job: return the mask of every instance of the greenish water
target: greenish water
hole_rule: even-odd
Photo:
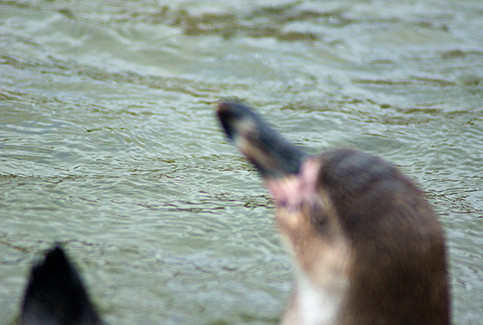
[[[235,96],[256,107],[291,140],[315,152],[334,146],[356,147],[391,160],[423,186],[446,228],[449,248],[455,324],[481,324],[483,303],[483,4],[480,0],[466,1],[435,0],[390,2],[382,1],[174,1],[0,1],[0,324],[6,324],[15,319],[29,267],[35,256],[54,241],[63,241],[81,270],[104,317],[111,324],[275,324],[291,289],[290,260],[281,248],[272,221],[272,205],[254,171],[224,139],[214,118],[214,104],[219,98]]]

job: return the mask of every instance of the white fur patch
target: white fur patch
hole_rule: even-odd
[[[326,325],[333,324],[337,315],[342,297],[342,291],[338,290],[325,290],[314,287],[310,280],[304,275],[298,276],[298,291],[297,304],[299,317],[304,325]]]

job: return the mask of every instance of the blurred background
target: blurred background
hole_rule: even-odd
[[[388,159],[422,185],[444,225],[448,239],[455,324],[480,324],[483,317],[483,81],[483,4],[482,0],[368,1],[345,0],[329,1],[66,1],[0,1],[0,307],[0,324],[11,324],[15,320],[30,265],[36,256],[54,241],[61,241],[78,265],[103,316],[110,324],[276,324],[288,298],[292,279],[290,261],[281,247],[272,219],[272,205],[255,172],[221,134],[213,113],[217,99],[234,96],[253,106],[291,140],[315,153],[334,146],[356,147]]]

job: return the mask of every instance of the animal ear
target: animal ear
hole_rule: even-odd
[[[69,259],[60,245],[57,244],[47,251],[43,259],[32,267],[26,289],[24,295],[20,318],[21,320],[20,325],[38,325],[43,324],[62,325],[72,324],[76,325],[85,324],[101,324],[101,321],[90,300],[86,289],[79,274]]]

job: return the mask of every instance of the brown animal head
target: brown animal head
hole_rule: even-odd
[[[449,293],[447,277],[446,251],[443,232],[430,206],[419,189],[395,167],[379,158],[359,151],[343,149],[330,151],[314,157],[310,157],[284,139],[249,108],[239,103],[224,102],[218,105],[217,115],[226,134],[259,172],[272,195],[276,208],[276,221],[283,239],[294,256],[297,287],[292,303],[282,321],[287,324],[449,324]]]

